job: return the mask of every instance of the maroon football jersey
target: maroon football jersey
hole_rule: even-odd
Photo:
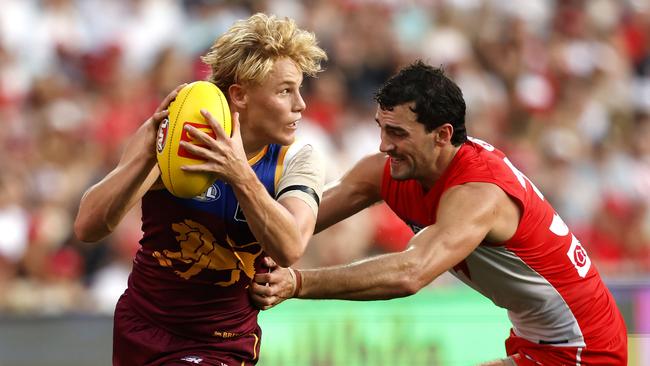
[[[120,301],[128,302],[129,308],[150,322],[176,335],[203,342],[214,342],[247,338],[253,347],[258,347],[260,334],[257,322],[258,311],[251,303],[247,290],[256,271],[260,271],[264,252],[250,230],[230,185],[218,180],[203,195],[190,199],[177,198],[165,190],[150,191],[142,199],[142,227],[143,233],[125,294]],[[269,145],[251,165],[271,196],[275,197],[275,188],[286,149],[278,145]]]

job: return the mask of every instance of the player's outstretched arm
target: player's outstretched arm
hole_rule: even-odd
[[[126,146],[117,167],[99,182],[88,189],[84,194],[81,200],[78,213],[74,225],[75,234],[81,241],[92,242],[100,240],[112,232],[128,211],[146,192],[155,182],[160,173],[156,165],[155,142],[158,125],[168,114],[167,106],[174,100],[179,90],[186,84],[182,84],[170,93],[161,103],[152,116],[143,123],[132,137]]]
[[[316,226],[316,233],[326,229],[334,224],[339,222],[351,216],[373,204],[381,201],[381,187],[382,175],[387,156],[383,153],[378,153],[366,157],[361,160],[338,180],[329,185],[323,195],[323,198],[318,215]]]
[[[498,187],[484,183],[468,183],[448,190],[441,199],[438,210],[436,223],[424,229],[411,239],[408,249],[402,252],[383,255],[363,260],[347,265],[310,270],[301,270],[301,287],[295,292],[295,281],[289,269],[279,268],[270,273],[256,274],[252,290],[252,300],[261,308],[266,309],[293,295],[300,298],[366,300],[387,299],[407,296],[415,293],[470,254],[485,238],[500,219],[499,204],[508,199]]]

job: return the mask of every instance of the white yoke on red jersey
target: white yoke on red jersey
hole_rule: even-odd
[[[613,338],[626,333],[625,325],[613,299],[583,247],[539,191],[501,152],[483,141],[471,139],[460,148],[445,172],[427,193],[416,180],[398,181],[391,179],[389,162],[386,163],[381,190],[384,201],[416,232],[436,222],[436,212],[441,195],[452,186],[472,182],[485,182],[497,185],[521,207],[522,216],[516,232],[510,240],[499,244],[482,243],[469,256],[449,272],[508,311],[515,335],[534,343],[563,347],[576,347],[597,350],[607,350]]]

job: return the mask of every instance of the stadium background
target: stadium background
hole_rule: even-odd
[[[317,81],[306,81],[303,91],[308,106],[299,133],[317,145],[328,158],[328,180],[336,179],[353,161],[378,148],[372,93],[397,68],[419,58],[442,67],[460,84],[468,105],[467,125],[471,134],[502,148],[516,165],[533,180],[578,235],[618,300],[631,334],[631,365],[650,365],[650,47],[650,1],[646,0],[501,0],[309,0],[303,1],[111,0],[0,0],[0,292],[0,365],[101,365],[110,363],[111,316],[116,299],[123,290],[140,233],[138,209],[134,209],[112,235],[96,245],[81,244],[73,236],[72,225],[81,193],[115,166],[125,140],[153,110],[163,96],[181,82],[205,78],[206,70],[197,59],[232,22],[258,11],[293,17],[300,25],[315,32],[331,58]],[[264,335],[260,365],[466,365],[501,355],[509,327],[505,313],[444,275],[413,298],[367,303],[291,301],[261,315]],[[300,267],[343,263],[369,255],[402,249],[409,236],[407,229],[383,206],[377,206],[314,238]]]

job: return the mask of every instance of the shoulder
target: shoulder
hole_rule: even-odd
[[[288,197],[295,197],[304,201],[312,208],[316,215],[323,191],[325,173],[320,155],[310,143],[297,142],[289,146],[285,147],[283,166],[281,174],[277,179],[276,188],[276,199]]]
[[[347,174],[352,174],[356,176],[371,178],[372,179],[381,177],[383,173],[385,166],[387,158],[386,154],[382,153],[378,153],[376,154],[368,155],[357,162],[353,167]]]
[[[482,228],[485,235],[483,239],[492,243],[504,243],[515,235],[522,217],[522,208],[500,187],[493,183],[481,182],[473,182],[451,187],[441,198],[437,214],[438,218],[448,224],[457,221],[474,228]]]
[[[307,141],[302,140],[298,140],[290,145],[285,147],[286,151],[284,159],[285,164],[296,160],[294,159],[311,161],[320,162],[322,159],[321,155],[318,150],[314,148],[314,146]]]
[[[349,185],[355,185],[357,189],[377,191],[381,185],[383,173],[387,156],[383,153],[379,153],[366,156],[360,160],[347,172],[346,172],[341,180]]]
[[[382,174],[384,165],[386,159],[384,154],[374,154],[365,157],[360,160],[339,179],[328,184],[326,188],[327,194],[330,202],[336,202],[336,204],[346,204],[353,205],[361,201],[360,205],[369,205],[381,199],[380,191]]]
[[[321,155],[311,144],[304,142],[297,142],[284,148],[282,164],[284,166],[281,177],[284,177],[294,175],[304,175],[316,177],[318,181],[323,180],[325,175],[324,168],[323,159]]]
[[[373,200],[379,200],[381,196],[380,191],[382,183],[382,178],[386,160],[386,155],[381,153],[366,156],[357,162],[340,180],[347,189],[358,194],[369,197]]]
[[[501,203],[503,199],[507,199],[507,195],[498,185],[487,182],[470,182],[462,184],[456,185],[449,188],[442,194],[440,201],[441,205],[452,205],[455,207],[470,208],[474,211],[481,210],[494,210]]]

